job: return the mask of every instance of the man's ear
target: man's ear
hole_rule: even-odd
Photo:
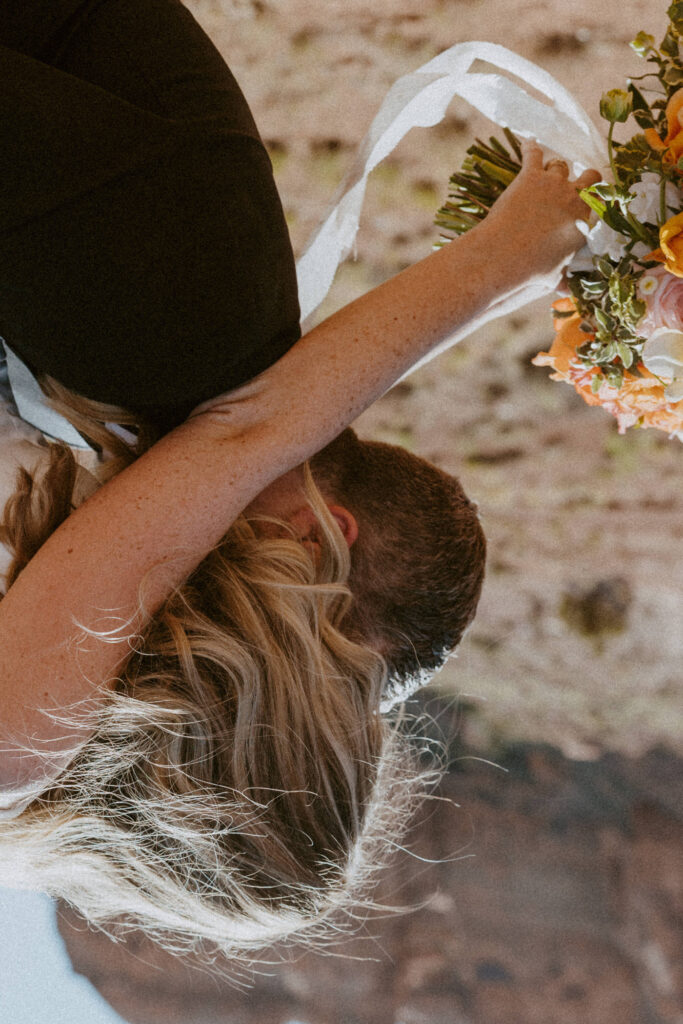
[[[355,516],[341,505],[328,505],[328,507],[337,521],[337,524],[341,530],[349,549],[358,536],[358,524]]]
[[[357,520],[349,510],[344,507],[335,505],[329,505],[329,510],[337,522],[349,548],[350,548],[357,539],[359,530]]]
[[[320,543],[320,533],[318,520],[310,506],[306,505],[295,512],[288,520],[300,541],[318,544]],[[349,547],[354,543],[358,535],[358,524],[352,513],[344,507],[335,505],[328,505],[329,510],[335,519]]]

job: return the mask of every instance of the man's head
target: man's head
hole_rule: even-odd
[[[483,583],[486,544],[475,505],[467,498],[458,480],[401,448],[377,442],[361,441],[349,428],[311,460],[313,474],[324,495],[350,511],[358,523],[358,535],[351,550],[350,588],[355,599],[344,624],[345,631],[383,653],[393,679],[407,679],[422,670],[434,670],[441,665],[446,654],[456,647],[474,616]]]
[[[360,440],[350,427],[309,462],[316,482],[351,548],[351,570],[348,583],[355,600],[343,623],[344,632],[380,652],[388,663],[390,676],[396,683],[440,666],[448,652],[456,647],[474,616],[484,577],[485,540],[475,506],[468,500],[457,479],[397,446]],[[289,522],[302,542],[316,545],[316,521],[311,509],[302,504],[301,474],[294,472],[278,480],[247,511],[277,515]]]

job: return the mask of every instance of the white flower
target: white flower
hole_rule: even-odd
[[[653,275],[649,274],[645,274],[640,280],[637,287],[639,297],[644,299],[645,297],[653,295],[658,289],[661,283],[659,279]]]
[[[647,172],[642,175],[642,179],[631,187],[630,192],[636,197],[629,205],[629,211],[641,222],[658,223],[660,218],[660,176],[652,172]],[[665,193],[666,205],[672,211],[677,211],[681,204],[681,195],[672,182],[667,182]]]
[[[652,247],[641,241],[637,241],[634,245],[631,251],[634,258],[641,259],[648,255],[652,251]]]
[[[674,403],[683,400],[683,378],[677,379],[667,386],[664,393],[668,401]],[[683,434],[681,438],[683,440]]]
[[[657,376],[672,381],[665,390],[665,396],[669,402],[676,402],[683,399],[683,331],[667,328],[659,328],[653,332],[643,347],[642,356],[643,363],[648,370]]]
[[[594,254],[605,256],[616,261],[620,260],[624,254],[624,250],[630,239],[612,229],[601,219],[588,231],[587,244],[590,251]]]
[[[594,268],[594,266],[591,253],[587,245],[584,245],[577,251],[571,259],[567,267],[567,274],[590,273]]]

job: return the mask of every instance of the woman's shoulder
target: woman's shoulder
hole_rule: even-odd
[[[44,456],[44,450],[40,445],[40,432],[28,425],[12,412],[9,400],[4,396],[0,396],[0,522],[4,517],[4,511],[7,501],[15,491],[17,471],[22,466],[33,472]],[[0,543],[0,594],[4,595],[6,589],[5,578],[12,557],[10,552],[4,544]]]
[[[49,450],[43,433],[20,418],[9,394],[4,393],[0,382],[0,524],[4,518],[4,510],[7,502],[16,489],[18,469],[23,468],[34,476],[47,467],[49,460]],[[79,465],[74,502],[77,506],[100,486],[97,476],[102,461],[95,451],[72,450]],[[5,576],[12,559],[12,554],[4,544],[0,543],[0,598],[6,591]]]

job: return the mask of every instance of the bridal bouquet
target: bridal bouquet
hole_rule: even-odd
[[[652,36],[641,31],[630,46],[653,67],[648,73],[602,95],[599,114],[610,124],[607,141],[612,180],[599,182],[580,193],[597,218],[593,228],[586,227],[586,245],[567,268],[569,296],[553,303],[556,336],[549,351],[539,353],[531,362],[552,367],[552,379],[570,382],[588,404],[603,406],[617,418],[620,434],[631,426],[659,428],[683,440],[683,2],[673,3],[668,10],[670,25],[659,47]],[[461,171],[451,177],[449,199],[438,212],[436,222],[444,231],[441,244],[477,225],[521,168],[521,151],[516,136],[504,128],[506,144],[494,138],[471,145]],[[632,118],[641,130],[621,143],[612,137],[616,126]]]

